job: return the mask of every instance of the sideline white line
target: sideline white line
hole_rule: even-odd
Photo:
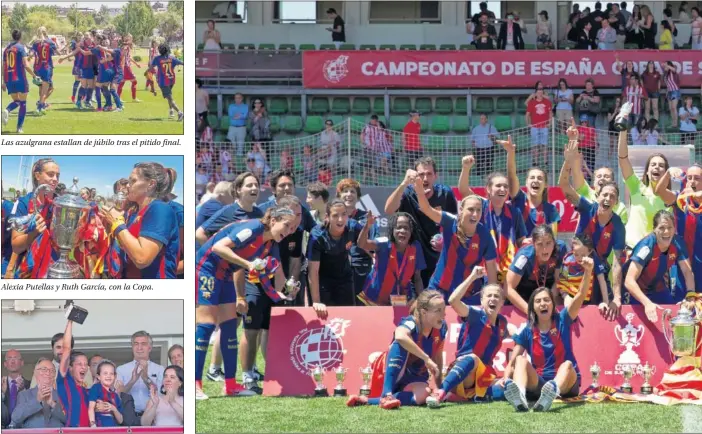
[[[685,405],[681,407],[681,412],[683,433],[698,433],[702,432],[702,407],[693,405]]]

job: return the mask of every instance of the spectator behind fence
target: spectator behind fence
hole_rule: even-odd
[[[204,45],[204,50],[213,51],[220,51],[222,47],[221,44],[221,36],[219,30],[215,29],[215,20],[207,20],[207,29],[204,31],[202,40]]]
[[[315,165],[315,158],[312,154],[312,148],[309,144],[305,144],[303,148],[302,164],[303,168],[303,176],[302,183],[304,184],[312,182],[316,179],[317,175]]]
[[[421,157],[423,153],[423,151],[420,139],[421,128],[420,119],[420,115],[418,111],[412,111],[410,114],[410,118],[403,130],[403,138],[404,150],[408,160],[408,165],[410,165]]]
[[[251,139],[256,142],[260,142],[262,144],[261,148],[267,152],[270,150],[266,144],[272,140],[270,128],[271,123],[264,103],[262,99],[256,98],[253,103],[252,109],[249,113],[249,121],[251,125]]]
[[[247,133],[246,124],[249,114],[249,110],[248,105],[243,102],[243,95],[240,93],[236,93],[234,99],[234,103],[230,104],[228,108],[229,126],[227,137],[229,141],[235,145],[237,156],[242,156],[244,152],[244,145]]]
[[[658,145],[658,132],[654,129],[650,129],[649,122],[642,116],[630,131],[633,146],[653,146]],[[655,120],[652,118],[651,122]]]
[[[268,174],[271,172],[271,168],[267,160],[267,155],[265,151],[259,142],[253,142],[251,150],[247,155],[247,163],[253,159],[254,163],[254,173],[259,179],[263,180],[267,179]]]
[[[345,27],[345,23],[344,21],[334,8],[329,8],[326,12],[328,17],[333,20],[332,27],[327,28],[326,30],[332,32],[332,41],[338,50],[340,46],[346,42]]]
[[[508,13],[506,22],[503,22],[500,27],[500,31],[497,43],[497,48],[499,49],[511,51],[512,50],[524,50],[524,42],[519,24],[515,23],[513,13]]]
[[[700,112],[698,107],[693,106],[692,96],[688,95],[685,97],[683,106],[679,108],[680,130],[682,134],[681,140],[683,145],[691,144],[695,145],[695,138],[697,130],[697,124],[700,116]]]
[[[476,48],[482,50],[490,50],[495,48],[494,44],[494,40],[497,39],[497,35],[495,27],[488,22],[488,14],[485,12],[481,12],[479,23],[475,26],[474,35]]]
[[[644,100],[648,98],[648,96],[645,90],[641,85],[641,81],[638,75],[635,74],[631,76],[629,84],[622,94],[622,99],[627,102],[631,103],[632,107],[630,117],[630,123],[635,124],[642,115],[643,113]]]
[[[670,50],[674,49],[674,40],[672,31],[671,22],[662,19],[661,24],[663,30],[659,39],[659,43],[658,50]]]
[[[201,79],[196,79],[196,102],[195,106],[198,122],[198,133],[201,134],[208,125],[208,121],[207,116],[208,116],[209,96],[208,92],[203,89],[202,88],[203,83]]]
[[[577,127],[579,135],[579,149],[583,157],[583,161],[587,168],[589,173],[594,173],[597,147],[596,132],[594,128],[589,125],[589,117],[585,114],[580,114],[580,125]]]
[[[554,102],[556,103],[555,110],[556,118],[560,124],[570,122],[570,119],[573,118],[573,107],[574,97],[572,89],[569,88],[565,77],[558,80],[558,86],[554,95]]]
[[[318,162],[321,163],[327,164],[329,168],[333,170],[337,164],[337,158],[338,150],[341,144],[341,139],[338,133],[334,129],[334,122],[330,119],[325,120],[325,128],[320,135],[320,145],[317,154]]]
[[[182,367],[175,365],[171,365],[166,368],[163,373],[163,385],[159,387],[152,385],[149,391],[149,400],[145,411],[141,418],[141,425],[162,427],[169,426],[182,426],[184,418],[184,373]]]
[[[580,114],[584,113],[588,115],[589,119],[589,125],[596,128],[596,122],[597,116],[600,110],[600,106],[601,100],[599,92],[595,88],[595,81],[591,78],[587,78],[585,84],[585,90],[580,94],[576,100],[576,102]]]
[[[60,428],[65,426],[66,416],[60,403],[58,393],[54,386],[54,381],[56,374],[56,368],[48,358],[40,358],[37,362],[34,369],[34,377],[37,385],[19,393],[16,406],[11,417],[13,428],[39,429],[44,428]]]
[[[692,50],[702,50],[702,16],[700,16],[700,11],[698,7],[693,7],[691,10],[691,33],[690,42]]]
[[[553,48],[552,37],[552,24],[549,20],[548,11],[542,10],[539,14],[537,20],[536,33],[536,37],[537,45],[541,45],[545,48]]]
[[[475,158],[479,163],[475,169],[478,176],[483,176],[492,170],[494,161],[495,147],[495,142],[498,132],[494,126],[488,122],[488,116],[484,113],[480,113],[480,123],[472,128],[471,135],[472,145],[475,149]]]
[[[145,331],[138,331],[133,334],[131,338],[132,349],[134,360],[128,363],[122,365],[117,368],[117,377],[124,385],[124,392],[129,393],[133,396],[137,416],[141,416],[145,410],[149,399],[150,394],[149,390],[152,385],[158,389],[162,386],[164,369],[163,367],[149,360],[151,350],[153,343],[151,336]]]
[[[526,115],[526,122],[531,128],[532,165],[536,167],[543,156],[546,163],[548,154],[547,148],[549,133],[548,135],[550,121],[552,117],[552,104],[550,100],[544,96],[543,88],[539,88],[536,93],[536,97],[528,103]]]
[[[617,37],[616,30],[610,26],[610,23],[608,19],[603,19],[601,22],[601,28],[598,30],[597,35],[598,48],[601,50],[614,50],[617,41]]]
[[[2,401],[8,409],[9,413],[12,414],[18,402],[18,396],[20,392],[29,388],[31,384],[31,381],[23,378],[21,373],[24,363],[21,353],[17,350],[11,348],[5,355],[5,360],[3,365],[7,372],[7,376],[2,377]]]
[[[664,69],[663,75],[667,90],[666,96],[668,101],[669,109],[671,117],[671,126],[675,129],[678,125],[678,103],[681,97],[679,76],[675,64],[671,61],[667,61],[663,67]]]
[[[650,60],[647,64],[646,69],[642,75],[642,80],[644,89],[648,95],[648,99],[645,102],[645,117],[650,120],[651,117],[651,108],[653,112],[653,118],[659,119],[659,104],[661,80],[661,75],[657,68],[656,63]]]

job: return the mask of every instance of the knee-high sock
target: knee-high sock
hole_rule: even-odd
[[[111,89],[110,93],[115,102],[115,103],[118,108],[122,108],[123,106],[122,102],[120,97],[115,89]]]
[[[131,91],[132,99],[134,100],[136,99],[137,91],[137,84],[136,80],[135,80],[131,82]]]
[[[74,81],[72,95],[75,98],[77,92],[80,85],[80,81],[79,80],[75,80],[77,81]]]
[[[119,83],[117,91],[118,95],[120,95],[121,97],[122,90],[124,86],[125,82],[126,81],[123,81]]]
[[[215,324],[196,324],[196,331],[195,354],[195,377],[196,381],[201,381],[207,352],[209,347],[210,338],[215,329]]]
[[[17,127],[18,129],[22,128],[24,121],[26,113],[26,101],[20,101],[19,104],[19,111],[18,116]]]
[[[103,94],[106,100],[106,106],[112,106],[112,102],[111,91],[106,88],[103,89]]]
[[[92,99],[94,90],[94,88],[88,88],[87,91],[85,101],[88,103],[90,103]]]
[[[81,86],[78,92],[78,102],[82,102],[85,97],[87,93],[87,89]]]
[[[475,366],[474,358],[469,356],[460,359],[455,363],[450,371],[449,371],[441,385],[441,389],[447,392],[451,391],[458,385],[464,381]]]
[[[224,366],[225,376],[225,380],[234,380],[236,376],[236,372],[238,359],[238,349],[237,330],[238,322],[236,318],[224,322],[219,325],[220,329],[220,346]]]
[[[20,105],[18,101],[12,101],[6,108],[8,112],[11,112]]]
[[[97,101],[97,105],[98,109],[102,108],[101,88],[100,87],[96,87],[98,88],[95,88],[95,92]]]

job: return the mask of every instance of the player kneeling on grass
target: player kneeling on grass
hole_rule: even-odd
[[[441,380],[443,346],[447,331],[444,296],[439,292],[432,290],[425,290],[418,297],[411,309],[411,315],[402,319],[394,333],[394,337],[389,349],[374,361],[370,397],[359,395],[351,395],[347,402],[347,406],[366,405],[378,405],[384,409],[393,409],[405,405],[423,405],[430,394],[430,390],[428,386],[430,373],[434,378],[435,383],[439,384]]]
[[[500,348],[504,338],[508,336],[507,328],[508,322],[504,316],[499,314],[505,300],[503,289],[497,284],[486,285],[481,292],[481,308],[469,307],[462,300],[466,292],[475,282],[483,279],[487,271],[482,267],[475,267],[469,277],[455,289],[449,298],[449,302],[456,313],[461,324],[457,347],[456,357],[438,391],[427,398],[427,406],[436,408],[445,400],[449,399],[459,401],[475,398],[502,397],[502,387],[495,385],[496,375],[492,367],[492,361]]]
[[[28,55],[21,41],[23,33],[19,30],[12,30],[12,41],[5,49],[3,53],[3,67],[2,90],[6,90],[12,99],[12,101],[2,113],[2,121],[3,125],[7,125],[9,118],[9,113],[19,106],[19,112],[17,124],[17,133],[21,135],[26,112],[26,101],[29,90],[25,72],[29,72],[36,81],[37,77],[28,64]]]
[[[154,58],[150,64],[150,68],[155,68],[157,73],[157,80],[163,96],[168,102],[170,109],[178,113],[178,121],[182,121],[184,116],[183,112],[179,108],[173,100],[172,93],[172,89],[176,81],[176,77],[174,68],[179,65],[184,65],[181,61],[170,54],[170,47],[166,44],[161,44],[158,49],[160,55]]]
[[[577,396],[579,392],[581,377],[573,351],[571,327],[582,305],[592,277],[594,262],[591,257],[583,257],[580,261],[584,274],[578,292],[567,306],[557,313],[553,296],[549,288],[541,287],[535,290],[530,297],[528,304],[528,322],[523,324],[520,330],[513,338],[516,344],[508,366],[505,372],[505,398],[519,411],[528,411],[528,399],[539,398],[533,408],[534,411],[548,411],[556,397],[568,398]],[[524,355],[525,350],[531,361]]]

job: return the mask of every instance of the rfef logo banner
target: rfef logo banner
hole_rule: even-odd
[[[593,78],[597,87],[621,87],[621,75],[616,70],[615,56],[618,52],[622,62],[633,61],[642,72],[648,61],[655,61],[659,67],[669,60],[674,62],[680,75],[681,87],[699,87],[702,82],[702,58],[699,51],[691,50],[651,51],[647,50],[601,51],[564,50],[560,51],[539,50],[501,51],[497,50],[479,51],[365,51],[304,51],[303,56],[303,83],[305,88],[492,88],[500,87],[511,88],[532,87],[537,80],[542,80],[547,87],[555,87],[560,78],[565,78],[571,87],[584,87],[586,78]]]
[[[311,308],[276,308],[272,314],[264,390],[264,396],[312,395],[315,387],[310,371],[318,366],[325,370],[324,383],[330,393],[337,383],[334,369],[341,367],[347,369],[344,385],[350,395],[358,392],[362,384],[360,369],[365,368],[380,354],[388,349],[395,328],[401,318],[408,315],[408,307],[362,307],[328,308],[328,320],[320,321]],[[602,318],[596,306],[587,306],[582,308],[573,327],[573,349],[582,377],[583,390],[592,382],[589,368],[595,361],[601,368],[599,384],[617,387],[621,386],[623,367],[629,366],[635,374],[631,382],[637,392],[643,382],[642,369],[647,362],[653,367],[652,385],[658,384],[664,372],[673,360],[660,325],[648,322],[643,307],[625,305],[616,321],[610,322]],[[443,356],[445,367],[454,360],[460,325],[454,311],[448,306],[446,318],[449,328]],[[492,365],[501,376],[509,360],[514,343],[511,339],[505,339]],[[510,333],[516,332],[525,322],[525,316],[506,306],[502,312],[509,322]],[[676,311],[676,306],[667,306]]]

